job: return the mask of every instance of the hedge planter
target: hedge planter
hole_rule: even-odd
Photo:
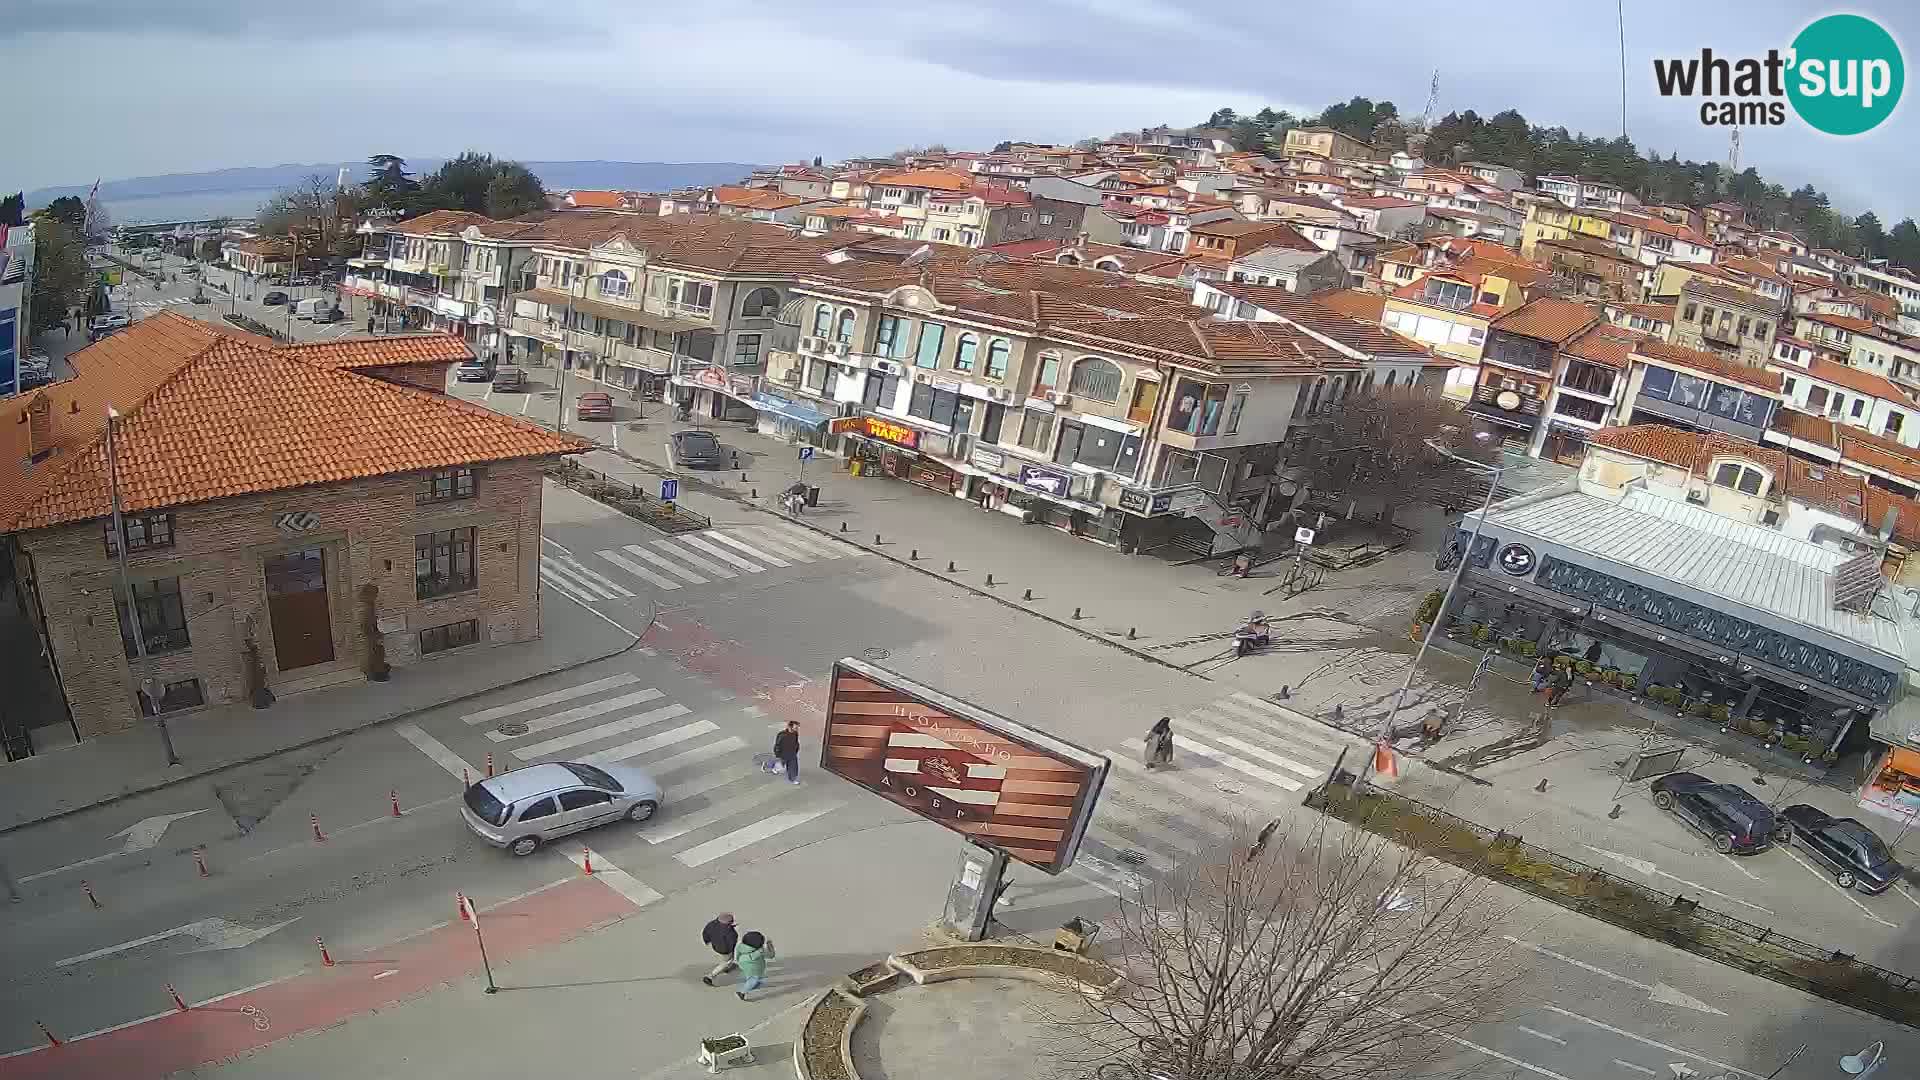
[[[861,1080],[852,1063],[850,1042],[853,1031],[866,1010],[865,1003],[835,987],[827,991],[815,1002],[794,1045],[794,1067],[799,1080]]]
[[[1022,946],[973,944],[935,947],[889,956],[887,963],[921,985],[958,978],[979,977],[1013,978],[1059,986],[1064,984],[1098,1000],[1111,997],[1125,982],[1119,972],[1106,964],[1059,950]]]
[[[838,985],[840,989],[855,997],[864,997],[877,991],[889,988],[900,978],[900,972],[884,960],[844,976]]]

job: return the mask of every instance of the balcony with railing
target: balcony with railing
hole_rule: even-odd
[[[1606,368],[1579,361],[1570,361],[1560,378],[1559,384],[1563,391],[1569,391],[1611,403],[1616,381],[1614,372]]]

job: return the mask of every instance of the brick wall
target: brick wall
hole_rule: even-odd
[[[540,632],[538,573],[542,479],[537,462],[521,461],[484,467],[473,498],[416,506],[417,473],[199,504],[174,511],[174,547],[128,554],[129,576],[136,582],[178,576],[191,647],[135,662],[125,656],[115,609],[116,566],[104,550],[104,521],[34,531],[17,538],[32,565],[66,695],[82,738],[128,728],[139,720],[135,684],[144,677],[165,684],[198,677],[209,707],[241,701],[245,696],[243,645],[250,637],[258,646],[271,687],[319,675],[360,670],[364,651],[362,586],[377,586],[377,614],[393,627],[385,636],[388,664],[398,667],[422,661],[418,640],[420,630],[473,618],[480,622],[480,647],[537,638]],[[334,660],[284,673],[278,671],[264,576],[264,561],[275,554],[315,547],[324,549]],[[474,526],[477,589],[423,602],[414,595],[414,544],[417,533]],[[275,525],[280,514],[308,512],[318,519],[309,531],[289,536]]]

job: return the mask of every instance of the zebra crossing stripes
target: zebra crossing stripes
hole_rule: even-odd
[[[772,783],[770,778],[761,775],[758,783],[736,798],[710,806],[703,810],[683,816],[671,813],[656,827],[650,827],[640,832],[641,838],[655,845],[669,843],[681,837],[716,824],[737,813],[790,793],[791,785]],[[725,782],[731,783],[741,779],[754,779],[750,776],[729,776]],[[693,798],[693,794],[677,795],[676,798]]]
[[[739,555],[708,542],[702,538],[689,535],[678,538],[680,542],[691,546],[707,555],[718,559],[749,573],[761,573],[764,568],[743,558]]]
[[[681,583],[654,573],[650,570],[637,564],[617,551],[603,550],[597,553],[599,557],[635,576],[665,590],[676,590],[681,587]]]
[[[738,574],[735,570],[676,548],[668,541],[655,541],[654,546],[682,561],[716,578],[725,579],[735,578]],[[642,554],[643,550],[637,545],[627,545],[623,550],[636,554]]]
[[[632,684],[638,681],[638,677],[631,674],[620,674],[577,685],[464,715],[462,720],[469,725],[476,725],[504,718],[518,713]]]
[[[635,596],[630,589],[587,568],[570,557],[549,555],[542,553],[540,565],[540,574],[542,581],[568,597],[584,604],[589,604],[597,600],[620,599]]]
[[[594,765],[619,762],[684,742],[690,739],[720,730],[711,721],[701,720],[683,726],[581,756],[574,759],[580,763]]]
[[[664,696],[661,691],[653,688],[646,688],[621,696],[583,705],[557,713],[542,716],[526,721],[524,730],[511,735],[495,730],[485,732],[486,737],[492,742],[503,742],[570,724],[634,705],[656,700]]]
[[[549,756],[566,749],[636,730],[689,714],[691,710],[677,703],[633,715],[513,750],[515,757],[525,761]]]
[[[709,579],[679,564],[646,550],[638,545],[627,545],[622,550],[692,584],[706,584]],[[603,556],[619,565],[628,565],[615,558],[615,552],[602,552]]]
[[[677,771],[728,753],[744,752],[747,744],[737,737],[729,736],[724,739],[685,751],[649,764],[656,778],[664,783],[673,783],[670,779]]]
[[[708,530],[705,536],[734,548],[750,557],[778,567],[787,567],[792,565],[789,561],[770,555],[718,530]]]
[[[699,867],[747,846],[772,837],[838,808],[836,803],[781,812],[676,854],[674,859],[689,867]]]

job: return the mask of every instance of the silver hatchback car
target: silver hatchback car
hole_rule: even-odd
[[[615,765],[604,767],[578,763],[544,763],[503,773],[471,785],[465,792],[461,813],[469,828],[484,841],[523,857],[532,854],[542,843],[617,820],[644,822],[655,816],[661,801],[661,789],[648,773],[635,767]]]

